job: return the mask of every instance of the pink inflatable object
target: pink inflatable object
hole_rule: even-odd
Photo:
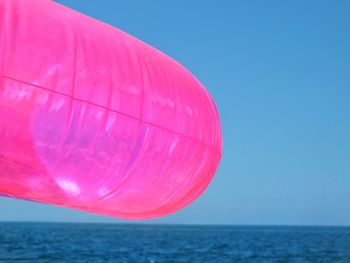
[[[177,211],[197,198],[206,188],[214,175],[220,160],[222,147],[220,122],[214,102],[202,85],[185,69],[178,63],[150,46],[115,28],[48,0],[0,0],[0,195],[58,205],[116,217],[131,219],[142,219],[158,217]]]

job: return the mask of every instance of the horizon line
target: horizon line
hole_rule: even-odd
[[[113,225],[153,225],[176,226],[222,226],[245,227],[342,227],[349,228],[350,224],[346,225],[347,224],[327,224],[329,225],[323,224],[230,224],[222,223],[218,224],[212,223],[167,223],[145,222],[132,221],[128,222],[89,222],[83,221],[79,222],[71,221],[39,221],[41,220],[35,221],[15,220],[11,221],[7,220],[0,220],[0,224],[14,224],[19,223],[36,224],[34,223],[41,224],[90,224]]]

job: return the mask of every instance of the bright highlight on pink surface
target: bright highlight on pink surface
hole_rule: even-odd
[[[0,0],[0,194],[16,198],[25,199],[79,209],[96,213],[130,219],[141,219],[159,217],[181,209],[199,196],[209,184],[218,166],[221,156],[221,130],[218,114],[213,100],[201,84],[180,64],[148,45],[117,29],[48,0]]]

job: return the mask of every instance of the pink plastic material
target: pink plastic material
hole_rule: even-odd
[[[180,209],[196,199],[210,183],[220,161],[222,147],[220,122],[214,102],[202,85],[185,69],[178,63],[150,46],[117,29],[48,0],[0,0],[0,195],[52,204],[128,219],[143,219],[163,216]]]

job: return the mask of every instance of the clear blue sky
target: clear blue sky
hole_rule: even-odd
[[[206,0],[137,0],[120,1],[111,0],[87,1],[83,0],[59,0],[59,2],[117,27],[156,47],[184,64],[207,88],[216,100],[222,119],[224,142],[224,155],[218,173],[209,188],[195,203],[175,214],[152,222],[163,223],[261,224],[297,224],[350,225],[350,1],[344,0],[289,0],[247,1],[225,0],[212,1]],[[0,220],[82,221],[87,222],[122,222],[118,220],[76,211],[9,199],[0,199]]]

